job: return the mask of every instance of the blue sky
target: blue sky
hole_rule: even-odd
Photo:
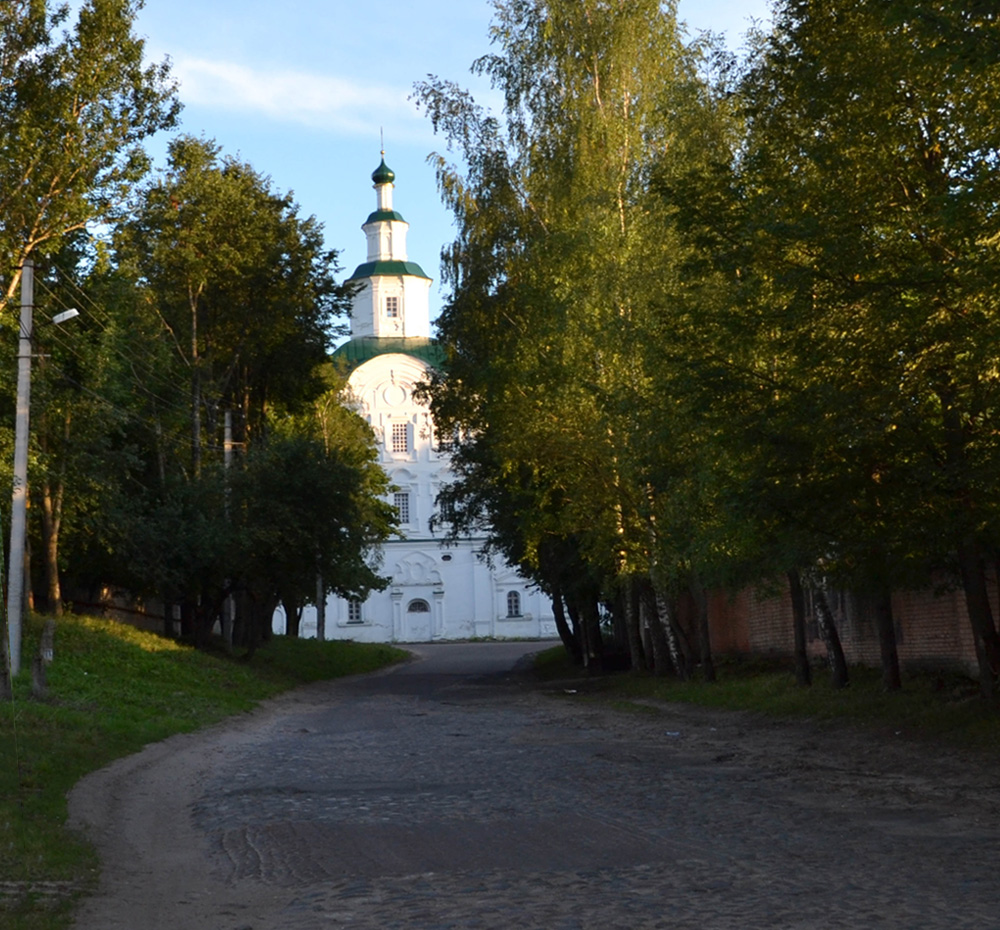
[[[375,205],[370,175],[379,162],[380,128],[384,131],[387,164],[397,173],[393,204],[409,222],[408,253],[435,281],[431,294],[432,318],[442,302],[438,287],[440,247],[452,238],[451,218],[441,203],[427,155],[446,146],[408,99],[414,82],[432,73],[470,87],[480,99],[489,100],[488,88],[469,75],[470,62],[490,49],[488,35],[492,6],[485,0],[467,0],[448,3],[432,0],[380,0],[374,4],[326,0],[148,0],[136,24],[152,60],[170,57],[184,103],[181,131],[216,139],[226,152],[249,162],[281,191],[292,190],[304,216],[315,215],[324,225],[328,245],[339,250],[346,274],[366,258],[361,224]],[[766,20],[769,0],[680,0],[680,14],[692,32],[707,29],[725,34],[731,48],[738,49],[752,18]]]

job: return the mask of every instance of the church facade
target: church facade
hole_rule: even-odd
[[[442,357],[431,336],[429,309],[430,278],[407,255],[407,223],[392,205],[395,175],[383,160],[372,176],[377,206],[362,226],[367,240],[367,258],[349,278],[358,287],[352,304],[350,340],[335,351],[334,360],[348,374],[347,399],[374,429],[381,462],[393,485],[391,500],[399,515],[399,534],[384,545],[380,573],[391,578],[388,587],[360,603],[330,596],[324,607],[324,638],[377,642],[418,642],[485,637],[508,638],[551,638],[557,634],[549,600],[511,567],[496,559],[491,566],[478,557],[483,540],[467,539],[444,544],[441,530],[432,526],[438,492],[449,477],[449,457],[438,448],[430,410],[413,395]],[[310,606],[302,616],[302,635],[316,635],[317,611]],[[285,628],[280,618],[275,625],[279,633]]]

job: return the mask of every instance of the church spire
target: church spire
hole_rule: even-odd
[[[371,175],[377,195],[378,212],[392,212],[392,193],[395,174],[387,165],[385,161],[385,153],[382,149],[380,165]]]
[[[408,224],[392,205],[392,192],[396,175],[387,165],[383,148],[379,165],[371,175],[377,198],[376,210],[370,214],[362,227],[367,239],[367,261],[358,267],[349,280],[363,285],[354,298],[351,316],[352,336],[403,337],[413,336],[430,337],[429,308],[430,281],[419,265],[408,260],[406,244]]]

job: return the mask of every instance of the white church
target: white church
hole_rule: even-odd
[[[358,287],[351,312],[351,339],[335,351],[334,358],[348,374],[347,399],[375,432],[382,466],[395,486],[390,499],[399,513],[399,534],[384,545],[379,573],[392,579],[386,589],[359,603],[331,596],[324,607],[325,638],[375,642],[420,642],[473,638],[551,638],[557,635],[550,601],[515,570],[498,559],[491,566],[477,556],[483,540],[469,539],[443,544],[442,533],[431,526],[437,495],[450,476],[448,456],[437,449],[430,410],[414,398],[414,391],[442,356],[431,336],[429,305],[430,280],[418,264],[408,260],[406,242],[408,225],[392,204],[395,175],[383,159],[372,175],[377,205],[362,227],[367,239],[367,258],[348,279]],[[309,606],[303,614],[301,632],[305,637],[316,634],[317,610]],[[284,616],[275,616],[275,632],[284,632]]]

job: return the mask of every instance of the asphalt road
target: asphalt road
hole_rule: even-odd
[[[71,795],[71,820],[96,840],[104,865],[99,892],[81,907],[77,930],[318,930],[322,928],[501,928],[561,930],[580,928],[806,928],[810,930],[999,928],[1000,780],[990,768],[894,740],[761,721],[745,716],[672,706],[614,710],[569,692],[541,693],[510,672],[528,643],[414,646],[418,660],[385,673],[302,689],[226,726],[164,742],[85,779]]]

